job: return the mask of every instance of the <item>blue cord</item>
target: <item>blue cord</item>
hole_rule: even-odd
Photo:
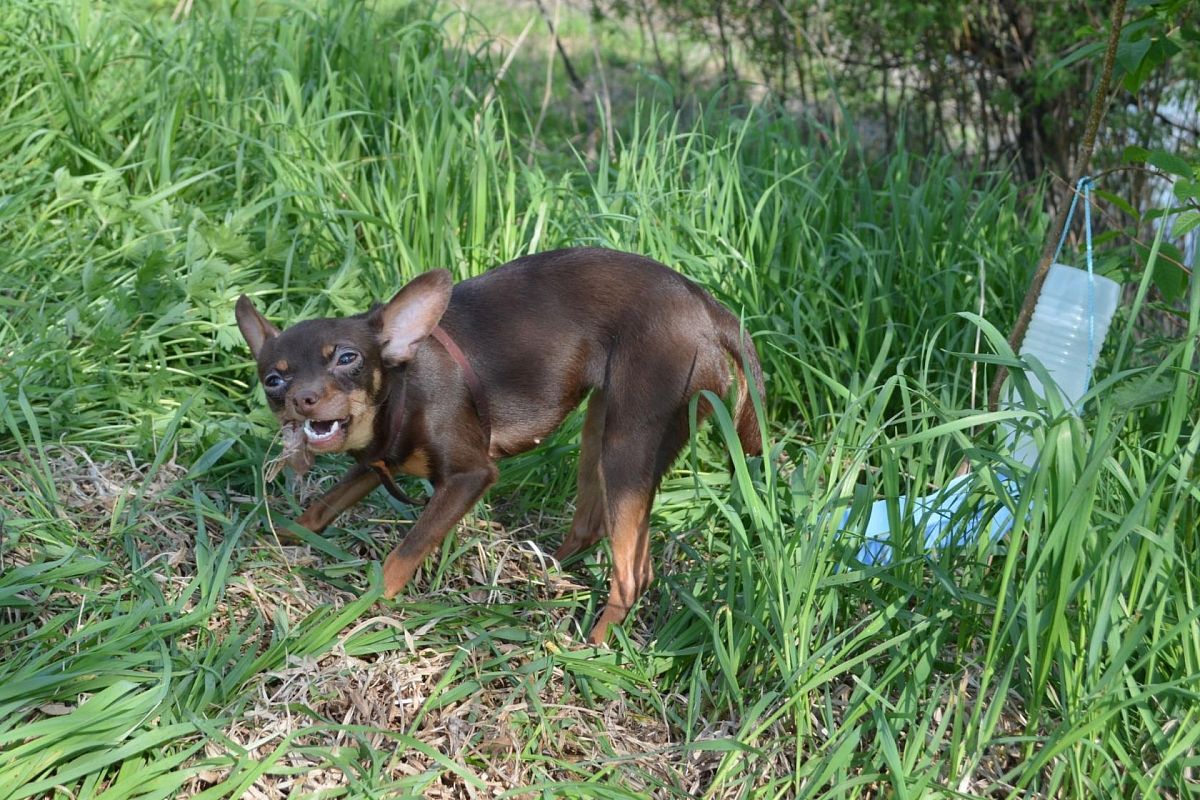
[[[1085,177],[1080,180],[1080,188],[1082,189],[1085,214],[1085,247],[1088,278],[1088,330],[1089,334],[1087,366],[1084,387],[1085,393],[1090,384],[1097,354],[1095,350],[1095,293],[1091,218],[1089,193],[1092,186],[1091,178]]]
[[[1081,193],[1084,200],[1086,261],[1088,276],[1088,315],[1089,333],[1085,385],[1085,391],[1090,385],[1096,357],[1095,348],[1095,297],[1092,231],[1090,207],[1090,190],[1095,184],[1089,176],[1083,176],[1079,180],[1072,198],[1052,263],[1057,262],[1070,228],[1077,201]]]

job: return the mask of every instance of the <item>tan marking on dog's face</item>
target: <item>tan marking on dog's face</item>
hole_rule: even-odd
[[[424,478],[429,478],[430,466],[427,452],[421,449],[417,449],[412,452],[400,466],[399,470],[408,475]]]
[[[349,395],[349,415],[351,419],[344,450],[362,450],[367,448],[371,443],[374,437],[374,428],[377,406],[370,403],[366,390],[353,390]]]
[[[375,368],[372,373],[372,380],[371,389],[372,393],[378,393],[379,390],[382,384],[382,372],[379,368]]]
[[[275,366],[275,370],[279,372],[287,372],[289,365],[287,359],[281,359],[276,362]]]
[[[335,348],[332,344],[327,344],[322,346],[321,350],[322,356],[325,360],[329,360],[332,356],[334,352]]]

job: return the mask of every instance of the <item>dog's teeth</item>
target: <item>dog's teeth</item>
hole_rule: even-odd
[[[306,420],[303,427],[306,435],[312,440],[321,441],[333,437],[340,429],[340,420],[333,420],[328,422],[329,428],[324,432],[319,432],[314,429],[312,420]]]

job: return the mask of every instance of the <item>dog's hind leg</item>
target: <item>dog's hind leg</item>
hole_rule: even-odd
[[[603,609],[588,638],[591,644],[602,644],[606,639],[609,626],[623,621],[632,607],[654,578],[649,549],[649,513],[651,497],[639,493],[629,492],[616,501],[613,518],[612,549],[612,567],[609,596]]]
[[[575,511],[570,529],[562,544],[553,556],[561,562],[590,547],[607,533],[603,479],[600,468],[600,461],[604,430],[605,404],[604,395],[597,389],[589,399],[581,439],[578,473],[578,491]]]
[[[688,413],[686,406],[672,414],[658,437],[645,435],[662,425],[661,418],[654,423],[620,424],[619,430],[610,430],[605,438],[600,470],[606,491],[612,555],[610,591],[606,604],[588,638],[591,643],[599,644],[606,640],[608,626],[623,622],[632,607],[648,587],[654,576],[649,543],[649,521],[652,504],[660,480],[686,442],[689,434]]]

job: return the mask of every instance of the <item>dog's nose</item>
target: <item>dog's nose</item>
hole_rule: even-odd
[[[302,413],[306,413],[312,410],[320,400],[320,396],[316,391],[310,390],[302,390],[295,393],[292,398],[293,404],[297,411]]]

